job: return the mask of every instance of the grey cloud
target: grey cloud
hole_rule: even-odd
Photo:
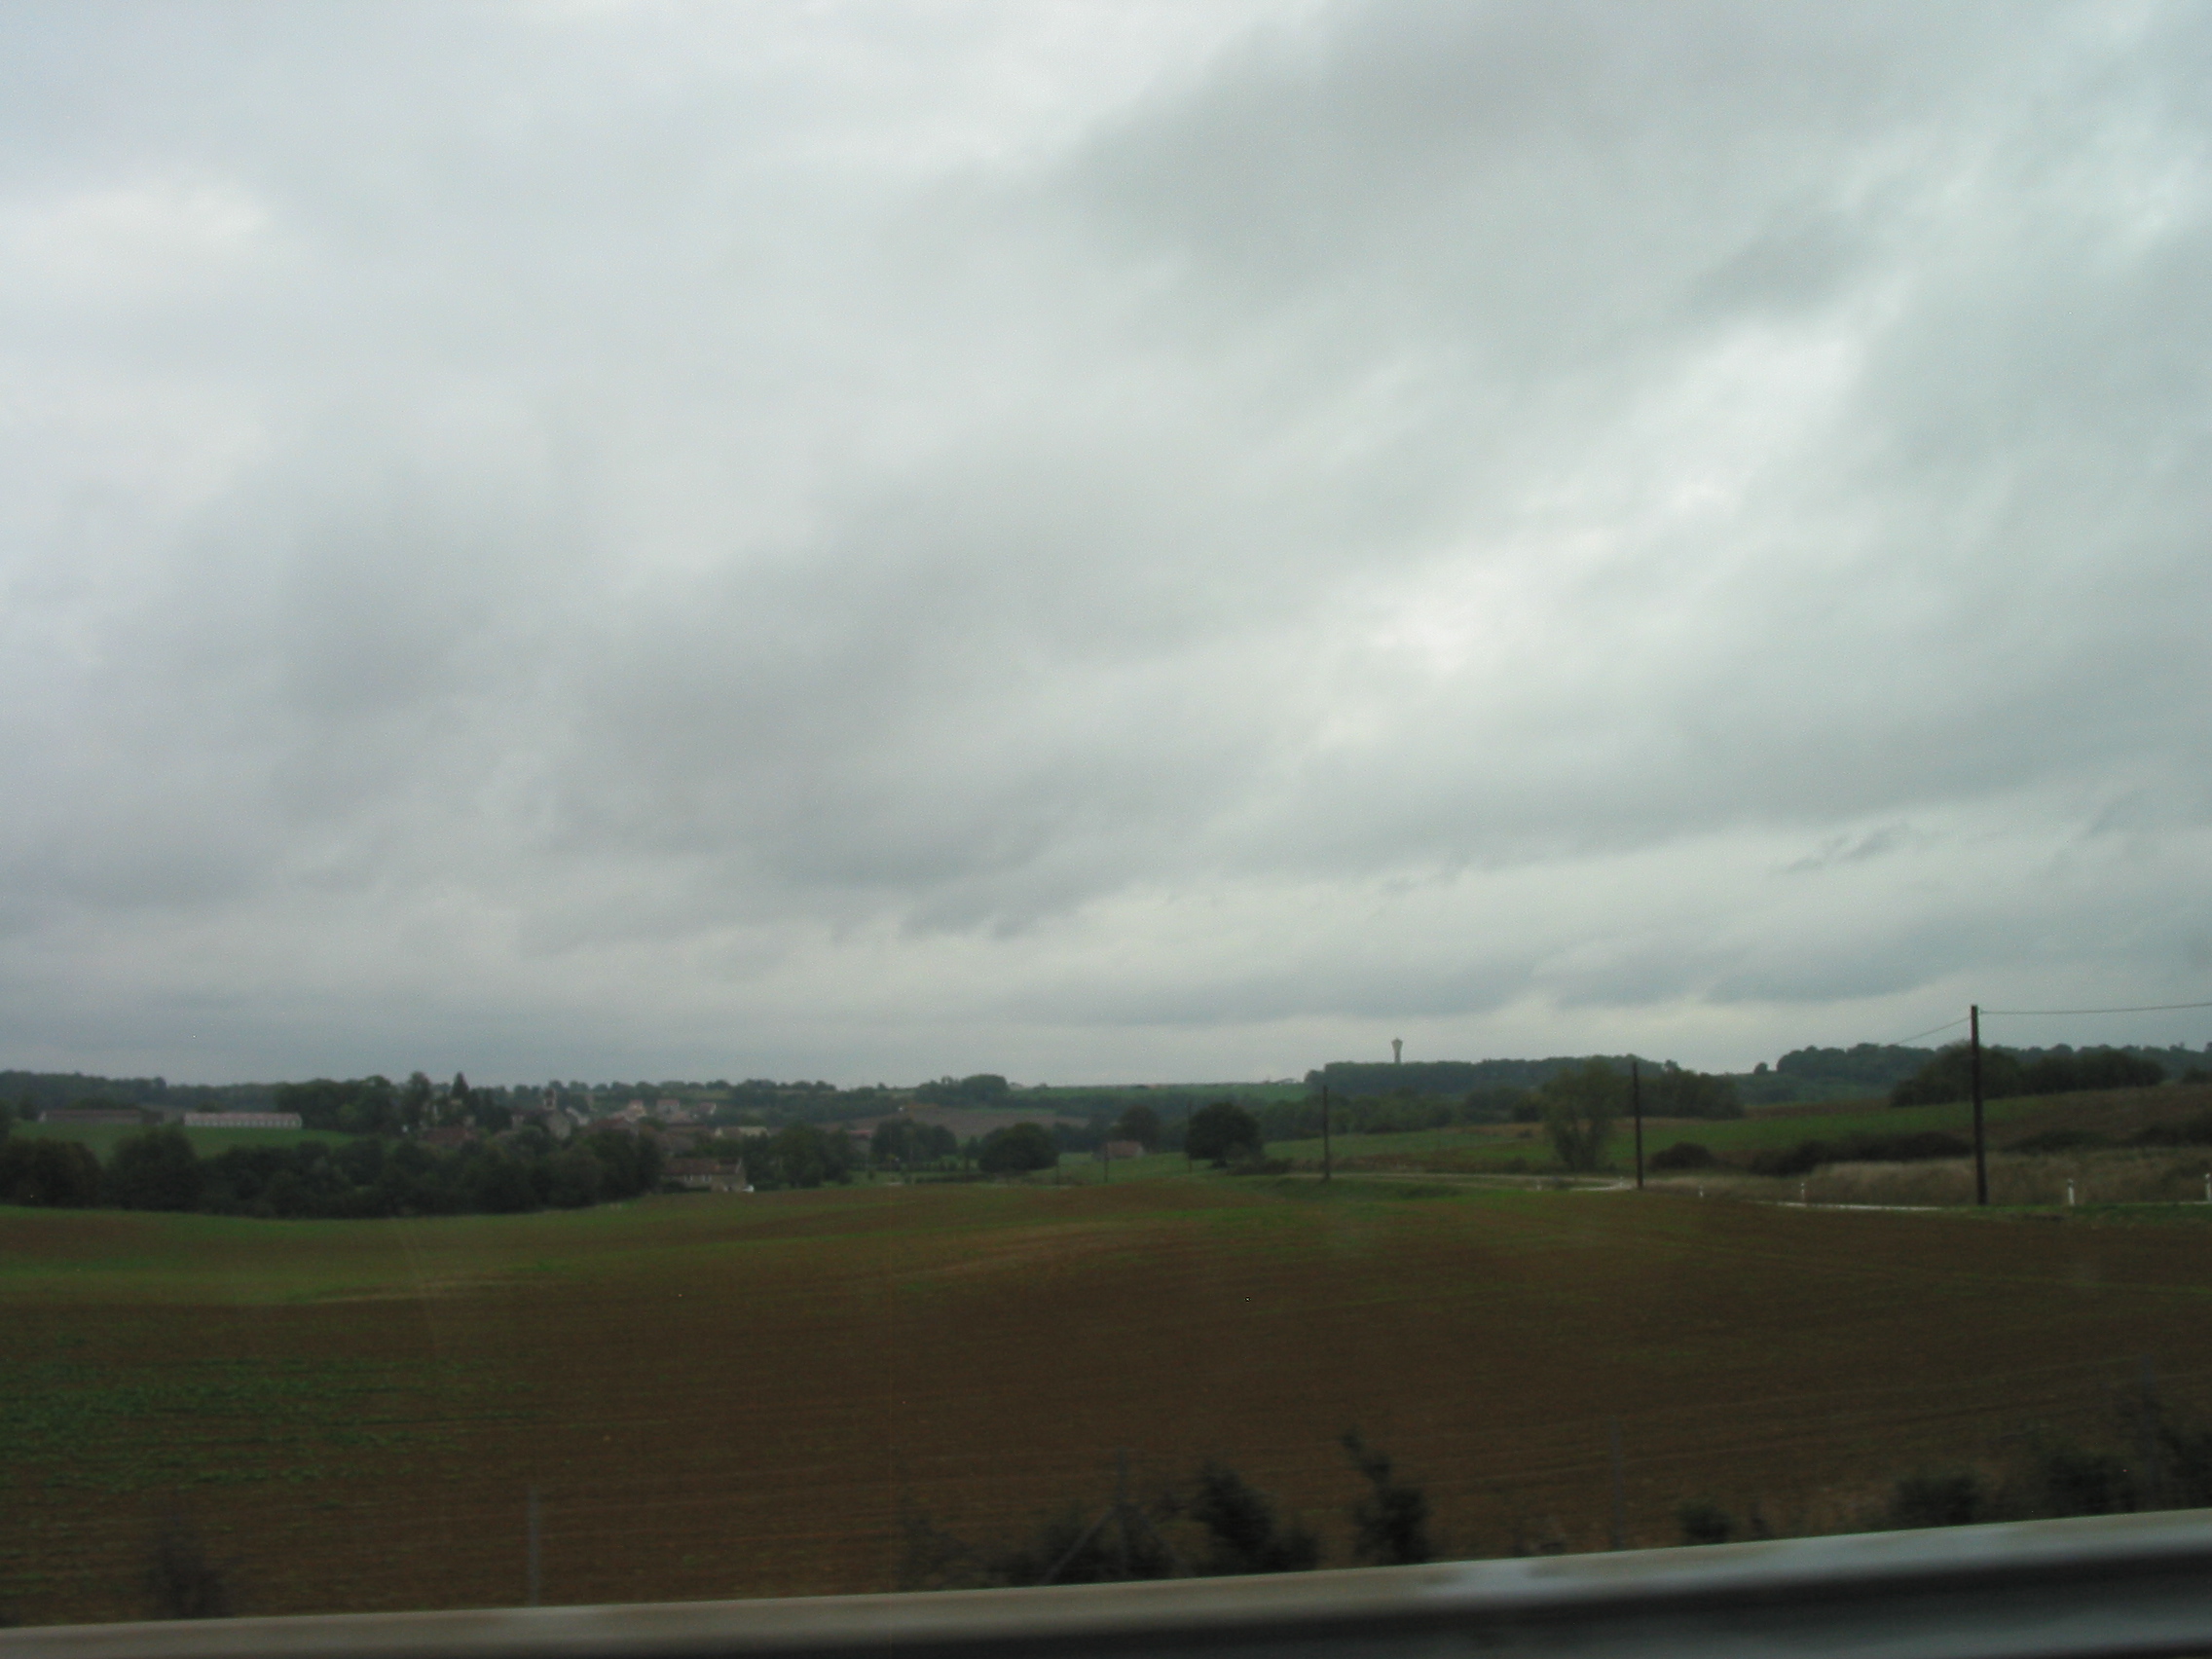
[[[2170,982],[2205,925],[2173,897],[2202,831],[2203,395],[2208,27],[2194,13],[2008,9],[1345,5],[953,16],[892,4],[830,14],[245,8],[200,28],[156,6],[93,36],[44,13],[9,21],[0,258],[41,278],[0,299],[0,361],[38,396],[0,408],[0,724],[14,823],[0,837],[0,989],[19,1002],[13,1041],[93,1063],[101,1006],[138,1011],[114,1051],[267,1072],[449,1043],[473,1074],[692,1069],[879,1076],[1022,1063],[1136,1073],[1360,1039],[1395,1018],[1470,1051],[1682,1045],[1685,1059],[1859,1036],[1972,977]]]

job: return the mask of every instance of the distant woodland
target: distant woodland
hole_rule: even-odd
[[[1394,1063],[1333,1061],[1297,1082],[1159,1086],[1022,1087],[988,1072],[897,1088],[773,1080],[480,1086],[411,1076],[207,1086],[18,1070],[0,1073],[0,1201],[207,1209],[245,1214],[356,1216],[578,1206],[653,1190],[675,1153],[722,1160],[759,1189],[848,1181],[871,1164],[967,1179],[1050,1169],[1065,1155],[1095,1154],[1109,1139],[1220,1161],[1223,1127],[1252,1159],[1270,1142],[1313,1138],[1328,1122],[1336,1132],[1376,1134],[1510,1122],[1554,1124],[1562,1100],[1594,1089],[1616,1114],[1636,1101],[1649,1118],[1729,1119],[1753,1106],[1877,1097],[1905,1106],[1965,1099],[1972,1086],[1972,1056],[1963,1043],[1936,1049],[1863,1044],[1848,1049],[1800,1049],[1744,1074],[1714,1074],[1628,1054]],[[2212,1051],[2059,1046],[2049,1049],[1982,1048],[1979,1079],[1985,1098],[2146,1087],[2171,1079],[2206,1081]],[[182,1114],[213,1110],[295,1112],[307,1129],[341,1141],[235,1147],[203,1159],[172,1124]],[[139,1109],[147,1132],[121,1144],[105,1166],[83,1145],[37,1135],[41,1112],[86,1107]],[[926,1118],[929,1107],[1004,1116],[1003,1126],[955,1134]],[[843,1131],[874,1124],[872,1138]]]

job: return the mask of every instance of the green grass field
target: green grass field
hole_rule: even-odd
[[[372,1223],[288,1223],[110,1212],[0,1211],[0,1614],[25,1622],[137,1616],[147,1542],[169,1516],[197,1524],[231,1572],[244,1613],[510,1604],[522,1596],[526,1494],[542,1493],[548,1597],[579,1603],[893,1589],[906,1522],[918,1517],[970,1538],[1005,1537],[1063,1501],[1104,1502],[1124,1447],[1144,1492],[1218,1456],[1315,1523],[1341,1564],[1358,1483],[1334,1440],[1354,1425],[1426,1486],[1454,1553],[1600,1545],[1608,1511],[1607,1422],[1622,1422],[1632,1542],[1675,1542],[1674,1506],[1704,1494],[1788,1530],[1849,1526],[1900,1471],[1983,1451],[2030,1421],[2096,1424],[2149,1353],[2177,1403],[2212,1401],[2212,1332],[2199,1229],[1788,1209],[1654,1194],[1457,1190],[1422,1184],[1198,1177],[1076,1186],[915,1186],[653,1200],[582,1212]]]

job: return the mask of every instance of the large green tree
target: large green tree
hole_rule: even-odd
[[[1207,1160],[1217,1166],[1244,1158],[1257,1158],[1264,1148],[1260,1126],[1252,1114],[1233,1101],[1221,1100],[1198,1110],[1190,1120],[1186,1143],[1191,1158]]]
[[[1600,1169],[1611,1131],[1627,1101],[1627,1079],[1603,1058],[1593,1058],[1547,1080],[1536,1091],[1545,1128],[1559,1161],[1571,1171],[1584,1172]]]
[[[1139,1142],[1148,1152],[1156,1150],[1164,1135],[1161,1121],[1156,1109],[1148,1103],[1137,1102],[1129,1104],[1121,1114],[1113,1127],[1112,1138]]]
[[[106,1186],[109,1202],[123,1208],[153,1210],[190,1210],[198,1207],[204,1183],[204,1171],[189,1139],[180,1128],[165,1127],[121,1140],[111,1158]]]
[[[102,1181],[101,1167],[90,1150],[81,1143],[49,1138],[17,1136],[0,1145],[0,1203],[58,1207],[86,1207],[98,1202]]]
[[[889,1119],[878,1124],[869,1142],[870,1160],[879,1166],[894,1166],[912,1163],[929,1163],[954,1157],[958,1154],[958,1140],[951,1130],[942,1125],[909,1119]]]
[[[986,1173],[1023,1173],[1052,1167],[1058,1164],[1060,1154],[1050,1133],[1036,1123],[1022,1122],[1010,1126],[993,1130],[982,1138],[977,1157],[978,1167]]]

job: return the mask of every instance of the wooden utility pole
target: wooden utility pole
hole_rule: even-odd
[[[1321,1122],[1324,1150],[1324,1184],[1331,1183],[1333,1176],[1330,1128],[1330,1105],[1328,1086],[1324,1080],[1321,1088]]]
[[[1981,1053],[1978,1030],[1978,1005],[1970,1005],[1970,1083],[1972,1105],[1976,1205],[1987,1206],[1988,1190],[1985,1149],[1984,1109],[1981,1069]]]
[[[1618,1416],[1608,1419],[1611,1484],[1611,1510],[1610,1548],[1615,1551],[1625,1550],[1626,1514],[1621,1425]]]
[[[528,1492],[527,1514],[527,1604],[534,1607],[540,1604],[542,1590],[540,1556],[540,1504],[538,1490],[533,1486]]]
[[[1631,1091],[1635,1137],[1636,1186],[1639,1191],[1644,1189],[1644,1161],[1639,1063],[1636,1057],[1631,1055]]]

